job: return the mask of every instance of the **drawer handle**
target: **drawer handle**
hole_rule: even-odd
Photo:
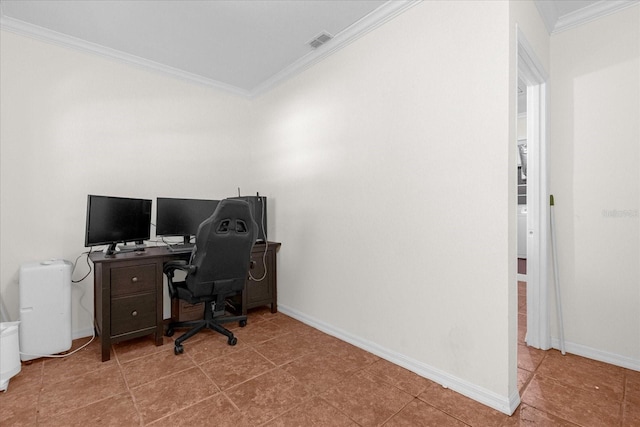
[[[134,278],[133,276],[131,280],[134,284],[135,283],[138,281],[138,278],[134,276]]]
[[[131,314],[133,317],[136,317],[138,313],[136,313],[138,312],[134,310]]]

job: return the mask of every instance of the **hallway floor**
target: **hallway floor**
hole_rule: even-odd
[[[524,329],[520,328],[519,341],[518,383],[523,403],[513,416],[509,417],[353,346],[316,330],[280,313],[272,314],[266,309],[251,312],[247,327],[234,329],[239,343],[233,347],[227,345],[226,338],[207,330],[184,342],[184,354],[175,357],[171,338],[166,337],[164,346],[155,347],[150,337],[114,345],[109,362],[101,363],[98,339],[69,358],[39,359],[23,365],[21,373],[11,379],[8,391],[0,394],[0,426],[165,426],[188,425],[194,427],[206,424],[220,426],[492,426],[640,426],[640,372],[630,370],[555,351],[540,351],[523,346]],[[74,341],[74,346],[81,346],[87,339]]]

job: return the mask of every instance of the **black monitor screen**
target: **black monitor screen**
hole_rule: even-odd
[[[189,199],[169,198],[157,198],[156,236],[195,236],[199,225],[213,214],[219,202],[218,200]]]
[[[88,195],[85,240],[85,247],[123,242],[140,241],[148,240],[150,236],[151,210],[152,200],[142,199]]]

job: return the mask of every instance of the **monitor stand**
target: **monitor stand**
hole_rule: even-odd
[[[137,252],[145,250],[146,246],[143,242],[136,242],[136,244],[132,245],[113,243],[109,244],[103,251],[107,256],[113,256],[118,253]]]
[[[142,242],[137,242],[133,245],[122,244],[118,246],[119,252],[131,252],[144,251],[146,247],[146,245]]]
[[[174,244],[168,245],[168,249],[173,252],[183,252],[192,250],[195,244],[191,242],[191,237],[190,235],[187,235],[183,236],[183,243],[179,244]]]
[[[117,250],[117,243],[114,242],[114,243],[109,244],[103,251],[106,255],[107,256],[114,256]]]

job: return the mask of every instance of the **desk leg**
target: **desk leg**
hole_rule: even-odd
[[[156,266],[156,318],[155,341],[155,345],[159,346],[163,345],[163,334],[164,330],[163,311],[163,298],[164,284],[163,263],[157,261]]]
[[[110,352],[111,346],[110,339],[105,337],[101,337],[102,362],[104,362],[110,360]]]
[[[247,294],[246,285],[244,290],[243,288],[243,290],[241,296],[241,315],[243,316],[247,316],[247,303],[248,297],[247,299]]]
[[[162,346],[163,344],[163,327],[161,327],[157,329],[155,335],[155,345],[158,346]]]

